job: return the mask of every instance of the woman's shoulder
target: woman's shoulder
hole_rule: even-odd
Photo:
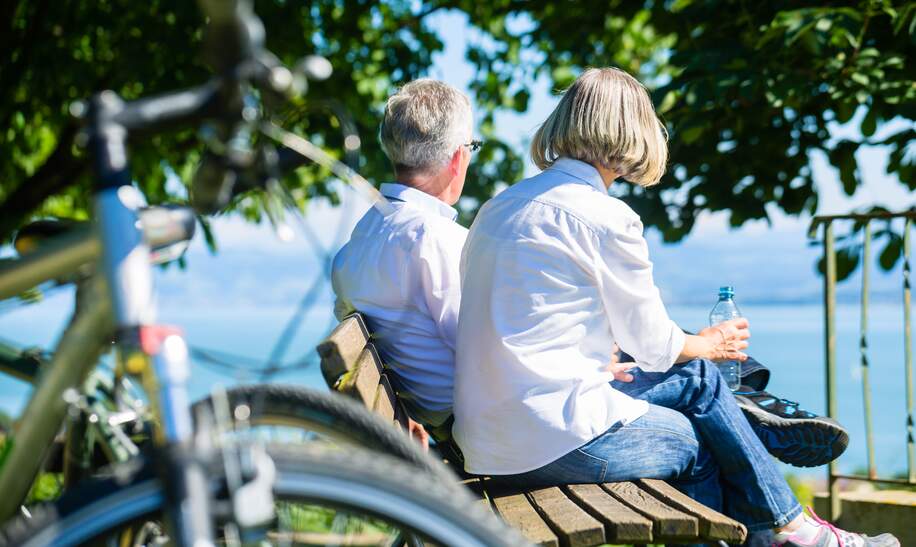
[[[536,175],[520,182],[504,192],[504,199],[519,199],[555,209],[572,220],[583,223],[593,230],[601,232],[622,230],[629,231],[634,223],[640,223],[640,217],[627,203],[600,190],[591,185],[575,181],[565,184],[557,184],[557,181]]]

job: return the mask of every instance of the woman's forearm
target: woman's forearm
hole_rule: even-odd
[[[712,342],[707,337],[696,335],[691,335],[687,334],[685,338],[684,346],[675,363],[681,363],[689,361],[693,359],[700,358],[712,359],[714,346]]]
[[[747,341],[750,336],[748,321],[744,318],[737,318],[720,323],[702,330],[696,335],[686,335],[683,348],[675,363],[681,363],[698,358],[702,358],[717,361],[732,360],[745,361],[748,356],[741,351],[749,346]]]

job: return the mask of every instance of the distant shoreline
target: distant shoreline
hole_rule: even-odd
[[[772,298],[756,297],[752,296],[738,297],[739,305],[768,306],[802,305],[806,306],[823,305],[823,296],[821,295],[792,298],[780,297]],[[869,304],[891,304],[902,305],[902,288],[898,291],[869,292]],[[710,299],[705,295],[701,298],[683,300],[674,298],[669,295],[665,301],[668,306],[707,306],[711,308]],[[861,298],[857,287],[855,291],[837,291],[837,303],[845,305],[859,304]]]

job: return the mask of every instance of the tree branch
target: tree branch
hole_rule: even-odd
[[[59,192],[73,183],[86,166],[85,162],[74,157],[71,152],[73,141],[78,129],[75,125],[70,124],[60,132],[57,147],[37,171],[31,176],[21,182],[6,198],[0,205],[0,241],[6,241],[15,230],[49,197]]]

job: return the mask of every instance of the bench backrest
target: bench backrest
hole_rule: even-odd
[[[354,398],[385,419],[393,421],[406,428],[408,415],[402,403],[398,398],[375,346],[370,341],[371,337],[365,322],[360,314],[355,313],[343,319],[332,332],[317,348],[321,361],[321,372],[329,388]]]

